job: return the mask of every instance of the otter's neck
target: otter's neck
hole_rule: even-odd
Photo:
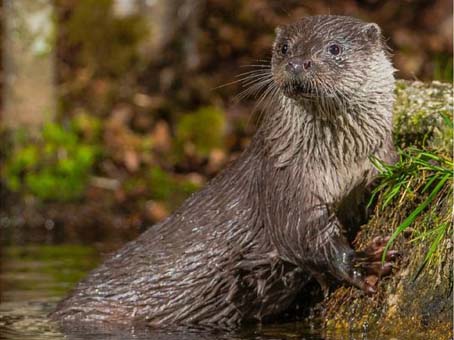
[[[319,164],[328,162],[336,167],[346,164],[350,166],[374,153],[391,133],[391,117],[393,97],[392,93],[380,93],[380,102],[371,97],[369,101],[360,101],[342,99],[321,101],[317,99],[305,99],[297,101],[286,97],[282,95],[279,100],[278,109],[267,116],[262,127],[270,156],[275,159],[275,165],[281,167],[289,165],[296,161],[301,165],[311,167],[315,162]]]

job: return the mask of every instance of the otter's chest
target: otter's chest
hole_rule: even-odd
[[[316,196],[322,202],[330,204],[338,204],[345,200],[352,192],[361,188],[364,188],[370,179],[372,167],[369,160],[365,160],[360,162],[349,165],[341,164],[343,165],[329,164],[322,167],[316,167],[308,168],[306,173],[302,174],[308,190],[312,194]]]

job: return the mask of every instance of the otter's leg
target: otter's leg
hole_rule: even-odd
[[[364,251],[356,252],[350,247],[346,238],[340,233],[332,236],[324,248],[325,257],[328,257],[326,263],[328,270],[332,275],[340,280],[345,281],[361,289],[369,294],[375,293],[378,280],[381,276],[390,274],[393,265],[390,261],[394,260],[397,254],[395,251],[387,251],[386,260],[382,265],[381,257],[388,238],[375,238]],[[341,224],[337,221],[332,221],[338,228]]]

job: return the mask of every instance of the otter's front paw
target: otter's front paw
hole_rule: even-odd
[[[382,263],[382,258],[385,247],[390,237],[375,237],[366,247],[365,249],[356,253],[354,266],[362,273],[362,278],[360,286],[365,292],[370,294],[376,292],[376,288],[380,278],[391,274],[393,263],[398,256],[398,252],[394,250],[388,250],[385,257],[385,261]]]

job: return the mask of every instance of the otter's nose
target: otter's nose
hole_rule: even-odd
[[[293,58],[288,61],[288,62],[285,68],[290,73],[297,74],[303,71],[305,71],[311,68],[312,64],[311,60],[299,58]]]

